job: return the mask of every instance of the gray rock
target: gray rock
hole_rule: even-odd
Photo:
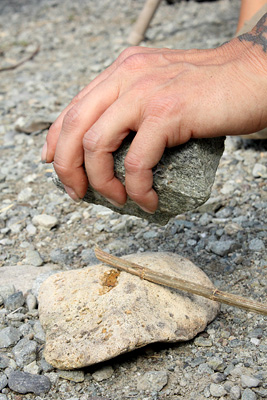
[[[5,328],[0,331],[0,348],[6,348],[18,342],[21,336],[19,330],[11,326]]]
[[[28,188],[25,188],[19,193],[17,198],[18,202],[29,202],[27,201],[31,200],[32,196],[33,196],[33,192],[32,188],[26,187]]]
[[[15,293],[16,291],[15,286],[12,284],[8,285],[8,284],[4,285],[1,285],[0,288],[0,294],[1,296],[4,300],[9,296]],[[2,277],[2,275],[1,273],[1,279],[3,283]]]
[[[246,388],[242,394],[241,400],[257,400],[257,396],[256,395],[251,389],[247,388],[247,390]]]
[[[46,129],[49,128],[53,121],[53,116],[51,117],[34,115],[34,117],[30,116],[31,117],[20,117],[16,120],[15,125],[15,130],[18,132],[30,134],[31,133],[41,131]]]
[[[44,358],[42,358],[39,363],[40,363],[40,366],[42,370],[45,373],[50,372],[55,368],[52,365],[47,362],[46,361]]]
[[[104,380],[108,379],[113,375],[114,371],[112,367],[110,366],[106,366],[102,368],[93,373],[92,376],[95,381],[100,382]]]
[[[7,396],[4,394],[0,394],[0,400],[8,400]]]
[[[30,291],[27,295],[26,299],[26,303],[29,311],[31,311],[37,308],[37,300],[36,296],[34,296]]]
[[[38,251],[34,250],[28,250],[26,253],[26,257],[24,260],[24,264],[27,264],[32,265],[38,267],[39,267],[43,264],[43,260]]]
[[[243,388],[253,388],[259,386],[261,381],[258,379],[254,377],[246,375],[241,375],[241,383]]]
[[[5,303],[4,301],[5,307],[6,309],[11,311],[15,310],[20,307],[24,305],[25,301],[25,299],[22,292],[20,291],[13,294],[6,298]]]
[[[256,238],[254,239],[252,239],[249,243],[249,249],[253,251],[263,251],[265,248],[264,242],[260,239]]]
[[[227,240],[223,241],[214,241],[210,243],[208,243],[207,248],[207,249],[217,255],[221,256],[225,256],[230,252],[237,248],[237,244],[235,241],[231,240]]]
[[[199,347],[211,347],[212,345],[213,344],[211,339],[202,337],[203,336],[201,336],[197,337],[194,341],[194,344]]]
[[[51,387],[51,382],[47,376],[36,375],[24,372],[18,371],[14,371],[9,375],[8,384],[9,388],[14,391],[18,393],[24,394],[29,393],[34,393],[35,395],[39,395],[43,393],[47,393]]]
[[[253,176],[257,178],[261,177],[263,178],[267,178],[267,167],[264,165],[259,163],[255,163],[255,164],[252,171]]]
[[[35,341],[27,339],[28,338],[22,338],[16,345],[13,349],[14,357],[15,355],[16,362],[19,367],[22,367],[36,360],[37,343]]]
[[[23,368],[24,372],[25,372],[33,374],[39,374],[41,371],[41,367],[38,365],[36,361],[34,361],[29,364],[28,364]]]
[[[84,380],[84,373],[82,370],[70,371],[58,370],[57,373],[59,376],[60,377],[64,379],[78,383],[79,382],[83,382]]]
[[[68,255],[65,253],[60,249],[53,249],[50,253],[50,259],[53,263],[58,264],[62,264],[62,265],[66,264],[68,259]]]
[[[34,323],[34,338],[37,342],[41,344],[45,343],[45,334],[43,329],[39,320]]]
[[[8,367],[9,365],[10,360],[9,357],[8,358],[5,354],[1,354],[0,352],[0,369],[4,369]]]
[[[8,382],[8,380],[6,374],[0,372],[0,391],[6,387]]]
[[[45,228],[50,229],[51,229],[57,225],[58,223],[58,221],[56,217],[51,215],[44,214],[41,214],[34,216],[32,221],[34,225],[38,225]]]
[[[223,386],[219,384],[211,383],[210,388],[210,392],[212,396],[217,397],[221,397],[227,394],[227,393]]]
[[[16,288],[24,293],[32,289],[38,279],[43,279],[39,276],[43,276],[46,274],[52,274],[55,266],[51,264],[46,264],[37,268],[32,265],[21,264],[23,265],[10,265],[1,267],[1,282],[8,284],[14,283]]]
[[[89,203],[100,204],[112,209],[122,214],[128,214],[148,219],[150,221],[165,225],[170,218],[189,210],[193,210],[203,204],[209,198],[214,180],[217,167],[224,148],[224,138],[191,140],[185,144],[170,149],[166,149],[162,158],[153,171],[154,182],[154,186],[159,198],[159,203],[158,208],[155,214],[151,215],[143,211],[129,198],[122,209],[114,207],[94,190],[90,186],[86,195],[83,200]],[[130,145],[133,136],[129,135],[118,150],[114,154],[114,167],[116,175],[123,184],[125,177],[124,160]],[[57,186],[63,190],[63,186],[55,175],[54,181]]]
[[[213,357],[207,361],[208,365],[215,371],[223,372],[226,366],[225,365],[223,362],[223,360],[218,357]]]
[[[219,372],[217,372],[213,374],[212,373],[211,378],[213,382],[218,384],[219,383],[223,382],[226,378],[224,374]]]
[[[157,392],[161,390],[168,382],[168,375],[166,371],[148,371],[142,376],[138,379],[137,388],[137,390],[142,391],[140,390],[147,391],[145,390],[151,391],[155,391]]]
[[[230,391],[230,398],[233,400],[239,400],[241,396],[241,390],[239,386],[236,385],[232,387]]]
[[[45,358],[52,365],[60,369],[70,369],[79,368],[106,360],[149,343],[166,341],[173,342],[190,339],[205,328],[206,324],[214,318],[218,312],[219,304],[201,297],[185,293],[154,284],[124,272],[120,272],[100,264],[79,270],[67,271],[52,276],[43,283],[39,295],[39,310],[40,320],[46,334]],[[144,253],[127,256],[127,259],[160,272],[196,282],[203,285],[213,287],[205,274],[188,260],[171,253]]]

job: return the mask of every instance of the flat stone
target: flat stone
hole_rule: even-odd
[[[259,386],[259,385],[261,381],[258,379],[254,377],[247,375],[241,375],[241,383],[242,387],[247,388],[245,387],[251,388]]]
[[[20,307],[24,305],[25,301],[25,299],[22,292],[20,291],[17,292],[7,297],[4,303],[6,309],[11,311],[15,310]]]
[[[4,301],[8,296],[9,296],[13,294],[16,290],[14,285],[12,284],[1,284],[0,289],[0,294]],[[5,282],[3,278],[3,268],[4,268],[3,266],[0,270],[1,283],[5,283]]]
[[[0,348],[6,348],[17,343],[19,340],[21,336],[21,335],[18,329],[11,326],[5,328],[0,331]]]
[[[234,386],[230,389],[230,398],[233,400],[239,400],[241,397],[241,390],[239,386],[236,385]]]
[[[43,393],[47,393],[51,387],[51,383],[48,377],[41,375],[37,375],[19,371],[15,371],[10,373],[8,381],[8,385],[10,389],[18,393],[25,394],[30,392],[39,395]]]
[[[18,132],[31,134],[30,133],[41,131],[46,129],[50,127],[50,126],[53,122],[52,117],[50,117],[39,115],[40,116],[36,115],[33,117],[20,117],[16,120],[15,125],[15,130]]]
[[[78,383],[79,382],[83,382],[84,380],[84,373],[82,370],[72,371],[58,370],[57,373],[59,376],[60,377],[64,379]]]
[[[257,400],[257,396],[256,395],[251,389],[247,388],[246,388],[242,394],[241,400]]]
[[[104,380],[108,379],[113,375],[114,371],[112,367],[110,366],[106,366],[101,368],[92,374],[93,379],[98,382],[100,382]]]
[[[26,257],[24,260],[24,264],[32,265],[36,267],[40,267],[43,263],[43,260],[38,251],[34,250],[28,250],[26,253]]]
[[[227,395],[227,393],[223,386],[219,384],[213,383],[211,383],[210,388],[210,392],[212,396],[217,397],[221,397],[225,395],[226,393]]]
[[[23,367],[25,365],[29,364],[34,361],[36,360],[37,343],[35,341],[27,339],[28,338],[22,338],[16,345],[13,349],[14,357],[15,355],[16,362],[19,367]]]
[[[119,209],[114,207],[99,194],[90,187],[89,188],[83,200],[89,203],[100,204],[122,214],[128,214],[137,216],[162,225],[166,224],[170,218],[201,206],[210,197],[211,191],[219,161],[224,149],[224,138],[214,138],[210,139],[204,139],[192,140],[182,145],[165,150],[161,160],[153,170],[153,178],[154,186],[159,198],[158,210],[152,215],[143,211],[129,198],[123,208]],[[125,180],[124,160],[134,135],[128,135],[120,147],[114,154],[114,166],[115,174],[123,184]],[[54,183],[64,192],[63,186],[56,176],[54,176]]]
[[[33,217],[32,221],[34,225],[38,225],[45,228],[50,229],[51,229],[57,225],[58,223],[58,221],[56,217],[51,215],[45,214],[40,214]]]
[[[5,374],[0,372],[0,391],[6,387],[8,382],[7,376]]]
[[[24,293],[32,289],[34,283],[39,276],[48,273],[52,273],[56,268],[56,266],[52,264],[48,264],[38,267],[38,268],[32,265],[22,264],[18,265],[5,266],[0,268],[0,277],[1,283],[6,284],[2,286],[7,290],[9,287],[9,291],[4,291],[4,298],[6,298],[8,293],[13,294],[15,291],[14,284],[16,289],[20,290]]]
[[[166,371],[148,371],[142,376],[138,379],[137,388],[137,390],[141,390],[156,391],[160,391],[168,382],[168,376]]]
[[[42,284],[39,294],[39,312],[40,320],[46,334],[46,345],[44,354],[47,362],[60,369],[72,369],[79,368],[110,359],[120,354],[125,353],[153,342],[175,342],[189,340],[205,329],[206,325],[215,318],[219,310],[219,304],[202,297],[157,285],[125,272],[121,272],[100,264],[83,269],[61,272],[50,277]],[[156,271],[214,288],[208,277],[190,261],[176,254],[166,253],[144,253],[126,256],[126,259],[150,268]]]

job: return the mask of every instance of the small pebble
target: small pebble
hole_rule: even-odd
[[[254,377],[246,375],[241,375],[241,383],[243,388],[247,388],[245,387],[251,388],[256,387],[260,385],[260,380]]]
[[[152,391],[152,390],[157,392],[163,389],[163,388],[168,382],[168,375],[166,371],[149,371],[145,373],[138,379],[137,386],[137,390]]]
[[[256,395],[251,389],[247,388],[247,390],[246,388],[242,394],[241,400],[257,400],[257,396]]]
[[[6,387],[8,382],[7,376],[5,374],[0,372],[0,391]]]
[[[25,299],[22,292],[20,291],[19,291],[7,297],[4,302],[5,308],[8,310],[13,311],[24,305],[25,301]]]
[[[241,396],[241,390],[239,386],[236,385],[232,387],[230,391],[230,398],[233,400],[239,400]]]
[[[100,382],[104,380],[108,379],[113,375],[114,371],[112,367],[110,366],[106,366],[102,368],[93,373],[92,376],[95,381]]]
[[[36,375],[24,372],[18,371],[14,371],[9,375],[8,384],[9,388],[14,391],[18,393],[24,394],[29,393],[33,393],[36,395],[40,395],[49,391],[51,387],[51,383],[48,377],[41,375]]]
[[[36,342],[32,340],[28,340],[27,338],[22,338],[16,345],[13,349],[13,353],[15,357],[16,362],[19,367],[22,367],[36,360],[37,343]]]
[[[5,328],[0,331],[0,348],[6,348],[17,343],[19,340],[21,336],[21,335],[17,328],[11,326]]]
[[[84,380],[84,373],[82,370],[68,371],[62,370],[58,370],[57,373],[59,376],[60,377],[67,380],[75,382],[83,382]],[[94,379],[96,380],[95,377]]]
[[[210,391],[211,395],[217,398],[217,397],[221,397],[227,394],[227,393],[223,386],[219,384],[212,383],[210,386]]]
[[[34,216],[32,221],[34,225],[38,225],[45,228],[50,229],[51,229],[57,225],[58,223],[58,219],[54,216],[49,215],[45,214],[41,214]]]

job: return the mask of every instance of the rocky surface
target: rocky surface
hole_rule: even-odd
[[[108,360],[122,354],[155,342],[175,342],[189,340],[205,329],[208,323],[216,317],[219,311],[219,304],[205,298],[160,286],[124,272],[113,269],[102,264],[87,268],[59,273],[48,278],[41,286],[39,296],[39,317],[46,334],[45,359],[56,368],[67,369],[72,369],[84,367]],[[188,260],[172,253],[142,253],[124,257],[129,261],[167,275],[193,282],[214,289],[213,285],[203,271]]]
[[[34,58],[15,69],[0,72],[0,153],[0,337],[8,347],[0,347],[0,400],[54,400],[136,400],[247,399],[265,399],[267,395],[266,378],[266,318],[234,308],[223,306],[219,315],[206,329],[193,340],[179,344],[153,344],[101,364],[82,369],[78,376],[64,374],[47,363],[43,357],[44,344],[40,330],[36,297],[40,284],[49,274],[62,270],[66,271],[96,264],[93,248],[97,245],[117,256],[146,251],[165,251],[183,255],[200,267],[218,288],[266,302],[266,169],[267,161],[266,142],[246,142],[238,138],[226,139],[226,149],[220,162],[210,200],[198,210],[172,218],[166,226],[162,227],[138,218],[120,215],[102,207],[83,204],[78,206],[60,193],[52,182],[52,166],[40,164],[40,154],[46,132],[38,130],[30,133],[18,132],[17,126],[28,128],[34,122],[39,129],[43,122],[50,123],[75,94],[122,51],[134,20],[143,6],[143,1],[126,2],[119,0],[86,1],[54,0],[0,0],[1,47],[0,56],[1,68],[13,65],[31,54],[40,43],[40,50]],[[240,0],[221,0],[210,2],[181,1],[172,5],[162,2],[143,44],[147,46],[178,48],[200,48],[216,46],[234,36]],[[13,370],[48,377],[51,383],[50,392],[42,394],[18,394],[8,387],[8,377]],[[36,342],[35,359],[19,367],[13,348],[23,339]],[[5,308],[4,299],[21,290],[25,299],[24,305],[12,311]],[[33,217],[44,214],[57,218],[57,223],[51,228],[33,223]],[[250,388],[251,381],[246,376],[261,382],[256,386]],[[37,258],[36,251],[44,262],[37,267]],[[221,385],[227,393],[221,396]],[[27,258],[33,264],[25,264]]]
[[[216,138],[196,140],[192,140],[182,145],[170,149],[166,149],[160,161],[153,170],[153,176],[154,188],[158,195],[159,202],[156,212],[152,215],[143,211],[129,198],[124,206],[120,209],[112,206],[98,193],[93,188],[89,186],[86,194],[83,200],[89,203],[98,204],[108,207],[122,214],[128,214],[147,219],[148,221],[164,225],[169,221],[169,219],[190,210],[191,211],[202,205],[210,196],[217,168],[224,149],[224,137],[220,138]],[[123,184],[125,179],[124,160],[130,146],[132,138],[128,136],[124,141],[121,146],[114,154],[114,168],[115,174]],[[65,192],[64,188],[55,174],[54,179],[55,184]]]

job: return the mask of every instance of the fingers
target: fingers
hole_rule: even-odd
[[[164,132],[163,125],[158,123],[158,120],[152,121],[148,119],[141,123],[141,116],[133,110],[137,109],[137,105],[131,103],[131,107],[122,106],[128,102],[120,98],[113,106],[108,109],[86,134],[83,141],[85,152],[85,163],[90,185],[108,199],[122,205],[126,200],[126,194],[144,210],[149,213],[153,213],[157,210],[158,200],[157,195],[152,187],[153,185],[153,178],[152,169],[159,161],[166,147],[167,139]],[[130,129],[136,129],[136,124],[141,125],[132,143],[125,160],[125,172],[126,191],[121,183],[114,175],[114,166],[112,153],[118,148]]]
[[[130,198],[134,201],[145,211],[149,213],[153,213],[156,211],[158,204],[158,197],[153,187],[153,176],[152,169],[160,160],[167,144],[167,137],[165,134],[166,127],[157,120],[158,119],[146,119],[141,126],[131,145],[125,160],[125,177],[126,191]]]
[[[90,185],[110,201],[114,204],[121,205],[125,203],[127,198],[125,189],[121,182],[114,176],[114,167],[113,152],[119,148],[124,138],[126,137],[130,130],[134,130],[139,123],[138,108],[134,101],[129,99],[127,93],[112,104],[86,133],[83,140],[83,144],[85,159],[84,161]]]
[[[42,153],[42,161],[49,163],[53,161],[56,148],[58,140],[62,127],[63,121],[66,115],[71,108],[78,103],[89,93],[98,85],[107,79],[120,65],[127,58],[134,54],[139,53],[150,53],[156,50],[154,49],[145,48],[137,47],[131,47],[124,50],[114,63],[102,72],[88,85],[80,92],[76,95],[68,106],[64,109],[56,120],[51,126],[47,135],[46,142],[44,145]],[[94,104],[94,101],[91,103]]]
[[[59,116],[51,126],[47,135],[42,154],[42,161],[49,163],[53,161],[59,136],[62,128],[63,121],[67,113],[89,93],[99,84],[105,80],[109,75],[112,68],[109,67],[99,75],[93,81],[74,97],[70,104],[63,110]]]
[[[88,182],[83,166],[84,162],[83,137],[88,127],[92,126],[103,113],[116,99],[118,95],[118,90],[115,84],[110,84],[103,81],[80,100],[78,104],[69,109],[63,120],[62,127],[56,148],[54,159],[54,167],[57,174],[62,183],[67,187],[67,191],[73,199],[79,199],[83,198],[87,190]],[[69,190],[72,189],[73,193]]]

